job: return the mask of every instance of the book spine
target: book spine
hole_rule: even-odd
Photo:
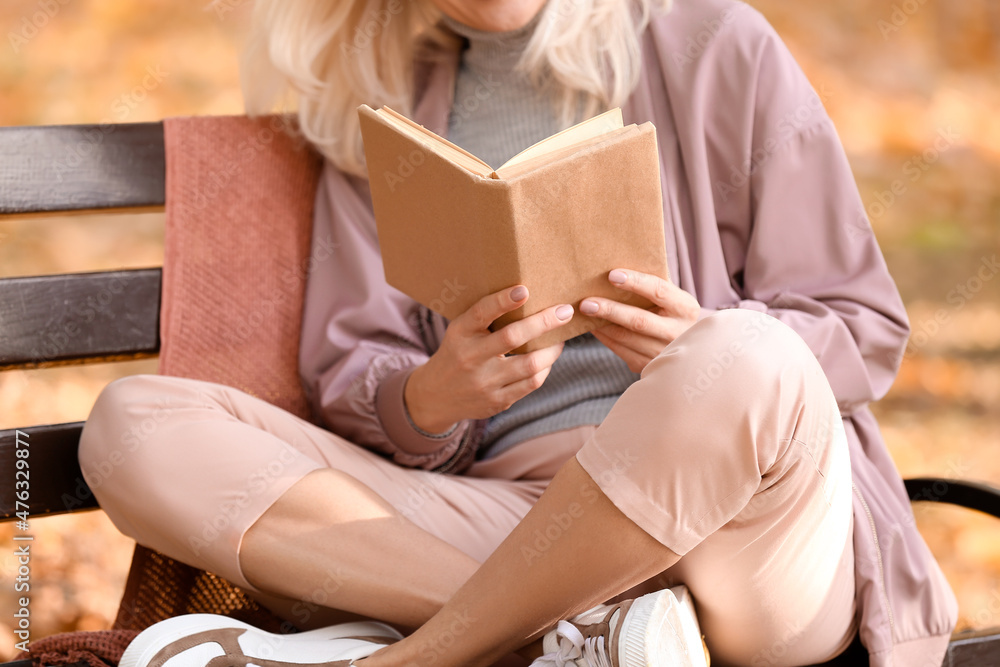
[[[653,304],[628,291],[617,289],[607,281],[608,272],[615,268],[628,268],[665,277],[667,273],[658,151],[652,126],[645,124],[579,151],[540,165],[509,180],[515,245],[521,268],[521,278],[529,290],[529,300],[516,316],[526,316],[556,304],[568,303],[578,310],[570,322],[531,342],[524,350],[536,349],[584,333],[606,323],[579,313],[579,302],[588,296],[601,296],[646,309]]]
[[[479,249],[477,263],[478,275],[482,276],[481,296],[523,283],[522,259],[517,243],[515,217],[516,213],[511,184],[502,179],[486,178],[474,183],[476,211],[472,214],[470,224],[476,225],[477,235],[475,244]],[[502,319],[504,323],[523,318],[523,306],[503,316],[495,323],[494,330],[500,327]]]

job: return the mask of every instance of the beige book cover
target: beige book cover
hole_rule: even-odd
[[[522,306],[494,322],[495,329],[556,304],[569,303],[577,310],[572,321],[516,350],[519,354],[553,344],[601,326],[605,321],[579,314],[579,301],[589,296],[602,296],[649,309],[652,303],[610,284],[606,277],[613,268],[629,268],[667,278],[658,151],[652,123],[623,126],[620,109],[613,109],[533,145],[495,170],[478,158],[388,108],[374,109],[362,104],[359,113],[378,237],[387,283],[450,320],[456,318],[484,295],[522,283],[529,288],[529,298]]]

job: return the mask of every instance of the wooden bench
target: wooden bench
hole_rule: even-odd
[[[163,209],[165,185],[163,127],[161,123],[0,128],[0,216],[37,216],[45,214],[154,211]],[[159,352],[160,268],[0,279],[0,371],[155,357]],[[77,446],[83,422],[30,426],[0,431],[0,521],[14,521],[26,516],[30,519],[97,508],[97,503],[83,479],[77,459]],[[947,479],[912,479],[905,482],[912,500],[949,503],[1000,517],[1000,491],[987,485]],[[944,664],[950,666],[1000,664],[1000,630],[956,633]],[[18,505],[14,486],[20,440],[29,443],[30,492],[26,507]],[[7,663],[4,667],[29,667],[29,660]]]

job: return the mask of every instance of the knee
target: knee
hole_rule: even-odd
[[[164,381],[169,382],[171,378],[150,374],[141,374],[116,379],[105,386],[97,397],[81,433],[78,450],[78,459],[85,479],[92,489],[98,487],[129,459],[133,458],[140,446],[168,419],[171,409],[169,395],[165,392]]]
[[[728,355],[745,364],[760,364],[771,368],[786,359],[797,363],[804,360],[815,361],[815,357],[799,334],[778,319],[768,314],[751,310],[734,308],[722,310],[699,322],[688,331],[698,334],[697,343],[706,352],[724,358]]]
[[[774,317],[754,311],[733,309],[722,311],[700,321],[679,337],[648,365],[636,387],[635,403],[643,408],[632,417],[652,420],[658,430],[672,434],[672,441],[696,443],[699,456],[729,463],[734,462],[740,449],[750,459],[762,461],[773,457],[778,442],[803,428],[803,424],[826,422],[839,416],[832,390],[815,356],[797,333]]]
[[[727,309],[718,312],[700,321],[679,337],[648,365],[643,375],[662,373],[670,375],[670,382],[680,389],[689,404],[711,394],[721,396],[735,393],[745,399],[751,393],[776,391],[801,377],[823,378],[823,372],[815,356],[801,337],[792,329],[777,319],[764,313],[743,309]]]
[[[158,410],[163,411],[167,405],[162,381],[165,377],[149,374],[141,374],[119,378],[106,385],[98,395],[86,421],[86,430],[91,434],[101,431],[104,436],[108,430],[122,431],[122,436],[118,440],[127,441],[128,425],[140,423]],[[99,444],[90,442],[94,438],[86,438],[89,444]]]

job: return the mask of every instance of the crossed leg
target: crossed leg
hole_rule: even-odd
[[[763,604],[736,590],[733,614],[726,616],[726,601],[706,583],[692,589],[715,662],[740,662],[761,654],[782,619],[782,600],[805,622],[778,659],[760,664],[787,664],[825,659],[852,635],[853,606],[842,607],[818,629],[813,622],[832,590],[854,592],[840,565],[850,531],[850,472],[832,394],[810,352],[791,330],[757,314],[734,311],[701,321],[654,360],[576,457],[568,461],[552,482],[511,488],[509,480],[452,479],[440,486],[418,470],[406,472],[444,498],[454,484],[471,494],[444,502],[464,502],[449,520],[486,537],[459,550],[445,535],[419,525],[431,512],[406,512],[406,502],[388,499],[387,479],[368,481],[327,468],[338,466],[319,450],[337,437],[234,390],[178,409],[126,457],[111,479],[95,479],[98,498],[120,530],[178,559],[205,563],[238,585],[300,600],[315,600],[317,580],[340,577],[328,599],[338,609],[418,628],[411,636],[363,660],[366,665],[481,665],[524,645],[554,623],[643,582],[684,570],[686,557],[713,562],[712,545],[737,546],[729,564],[749,577],[742,586],[752,593],[775,581],[767,560],[798,567],[780,573],[788,582]],[[289,447],[297,451],[260,493],[252,494],[224,536],[191,555],[198,528],[218,515],[215,496],[198,508],[162,480],[150,491],[150,470],[178,480],[176,447],[200,447],[204,441],[231,442],[253,438],[258,461],[284,460]],[[83,469],[108,456],[107,444],[124,436],[120,406],[133,406],[133,420],[150,412],[128,398],[139,380],[102,395],[91,417],[106,410],[111,416],[89,420],[80,446]],[[766,634],[742,645],[726,642],[724,623],[747,615],[768,617],[755,626]],[[214,468],[204,481],[232,493],[249,484],[244,470],[220,480]],[[545,534],[556,516],[575,518],[541,550],[536,536]],[[174,532],[163,528],[164,514],[129,506],[165,501]],[[349,444],[337,456],[375,456]],[[708,388],[698,381],[702,374],[717,375]],[[450,637],[447,652],[436,650],[444,636]]]
[[[368,667],[451,665],[485,665],[539,635],[557,622],[631,588],[677,576],[692,589],[714,664],[806,665],[829,660],[847,647],[855,632],[851,477],[846,438],[836,402],[819,365],[800,337],[773,318],[734,311],[701,321],[650,364],[579,453],[563,467],[534,507],[437,615],[410,636],[356,663]],[[562,533],[539,550],[537,538],[566,515],[575,520],[561,523]],[[456,622],[467,624],[444,656],[434,651],[443,637],[455,635]]]
[[[536,638],[556,622],[604,600],[684,582],[692,589],[716,664],[799,665],[829,659],[845,648],[855,632],[850,468],[840,414],[818,364],[799,337],[772,318],[737,312],[722,315],[671,346],[624,397],[576,458],[568,461],[527,515],[437,614],[406,639],[358,663],[366,665],[485,665]]]

